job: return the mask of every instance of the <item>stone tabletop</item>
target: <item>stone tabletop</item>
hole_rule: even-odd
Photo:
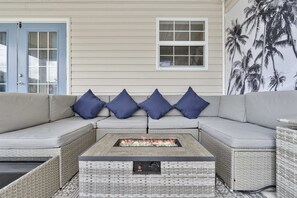
[[[122,134],[107,134],[101,139],[86,151],[79,157],[80,161],[122,161],[213,161],[215,160],[214,156],[201,145],[192,135],[188,134],[133,134],[126,133]],[[141,139],[146,138],[170,138],[168,139],[176,138],[180,143],[182,147],[114,147],[115,143],[120,139],[124,139],[125,138],[130,138],[134,139],[137,138]]]
[[[290,117],[278,119],[278,121],[282,123],[283,124],[291,126],[296,126],[297,128],[297,116],[294,116]]]

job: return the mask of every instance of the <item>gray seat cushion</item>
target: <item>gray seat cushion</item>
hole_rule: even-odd
[[[218,121],[226,120],[226,119],[218,117],[199,117],[197,118],[198,124],[198,128],[202,128],[200,127],[202,123],[210,123]]]
[[[157,120],[149,118],[148,123],[148,127],[151,129],[181,129],[196,128],[198,127],[198,123],[197,119],[189,119],[185,117],[181,116],[165,116],[158,120]]]
[[[125,119],[119,119],[113,116],[112,116],[97,122],[97,128],[102,129],[146,129],[147,127],[147,117],[145,116],[133,116],[129,118]]]
[[[245,96],[243,95],[228,95],[226,96],[221,96],[219,111],[219,112],[218,116],[220,117],[229,119],[242,122],[246,122],[246,118],[245,101]]]
[[[247,120],[248,122],[271,128],[275,129],[277,125],[278,126],[282,124],[276,120],[281,118],[292,117],[296,117],[297,107],[297,91],[280,91],[276,92],[266,92],[252,93],[246,94],[246,102]]]
[[[65,123],[73,122],[77,122],[83,124],[92,124],[92,125],[94,129],[97,128],[97,122],[101,120],[108,118],[106,117],[98,117],[91,119],[81,119],[83,118],[76,116],[75,116],[68,118],[59,120],[56,122],[67,122]]]
[[[11,132],[0,134],[0,148],[6,148],[4,149],[15,148],[13,149],[20,148],[32,149],[37,148],[57,148],[67,144],[73,141],[93,129],[93,125],[77,122],[61,122],[57,121],[57,122],[48,123],[28,128]]]
[[[223,120],[219,121],[201,123],[200,126],[203,131],[217,139],[227,145],[234,148],[275,148],[276,146],[275,140],[276,136],[275,130],[248,123],[241,123],[236,121],[228,120]]]

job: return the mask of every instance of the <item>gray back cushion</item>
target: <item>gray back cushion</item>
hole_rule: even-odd
[[[264,92],[252,93],[246,94],[246,102],[247,120],[248,122],[275,129],[280,124],[276,119],[288,117],[296,115],[297,109],[297,91],[279,91],[277,92]]]
[[[97,116],[100,117],[107,117],[111,114],[109,114],[109,111],[105,106],[98,114]],[[109,102],[109,96],[103,95],[96,95],[99,99],[107,103]],[[82,96],[77,96],[77,99],[75,100],[77,100]],[[80,115],[76,114],[74,115],[78,116]]]
[[[220,104],[219,109],[219,117],[225,118],[233,120],[242,122],[246,122],[246,118],[245,101],[245,96],[243,95],[227,95],[225,96],[221,96]]]
[[[172,105],[174,105],[181,99],[182,95],[163,95],[164,98]],[[176,109],[173,109],[169,111],[166,115],[167,116],[183,116],[181,112]]]
[[[221,96],[199,96],[209,103],[209,105],[203,110],[199,116],[200,117],[205,116],[210,117],[214,117],[218,116],[219,112],[219,109]]]
[[[110,116],[109,110],[105,107],[98,113],[98,115],[96,116],[101,117],[106,117]],[[103,101],[107,103],[110,101],[110,97],[106,95],[97,95],[98,98]]]
[[[70,117],[74,116],[74,112],[72,111],[71,107],[76,101],[76,96],[66,95],[50,95],[50,121],[54,121]]]
[[[139,96],[133,95],[135,96],[131,95],[130,95],[137,104],[138,104],[144,101],[148,98],[148,96],[144,96],[138,95]],[[147,114],[144,110],[140,109],[134,113],[133,116],[147,116]],[[117,96],[110,96],[110,101],[111,101]],[[111,112],[110,111],[111,116],[113,116],[115,115]]]
[[[0,133],[16,130],[33,126],[49,122],[49,96],[42,94],[35,94],[13,93],[0,93],[0,107],[1,111],[0,118]]]

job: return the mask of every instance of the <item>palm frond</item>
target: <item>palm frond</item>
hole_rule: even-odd
[[[262,49],[261,51],[256,57],[254,62],[255,62],[261,58],[262,58],[263,54],[263,53]]]
[[[284,59],[283,54],[279,51],[277,50],[275,52],[283,61]]]
[[[251,75],[259,73],[260,69],[261,69],[261,65],[259,64],[253,64],[252,66],[248,68],[248,73],[252,74]]]

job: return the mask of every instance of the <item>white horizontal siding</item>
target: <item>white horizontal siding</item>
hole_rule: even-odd
[[[206,76],[205,72],[200,72],[199,74],[195,74],[195,72],[184,72],[181,76],[179,71],[171,72],[168,74],[166,74],[166,78],[164,78],[164,76],[162,72],[149,71],[141,71],[135,72],[136,68],[130,71],[122,71],[122,69],[116,66],[112,67],[108,67],[111,69],[102,69],[102,71],[98,71],[94,72],[90,67],[89,71],[76,71],[75,68],[72,72],[73,79],[98,79],[98,76],[100,76],[100,79],[149,79],[153,80],[157,79],[157,83],[159,79],[182,79],[186,82],[188,82],[183,79],[195,79],[195,81],[198,77],[200,80],[199,82],[204,80],[202,79],[217,80],[218,83],[222,80],[218,78],[220,77],[221,71],[213,72],[212,72],[207,75]],[[119,69],[116,71],[121,71],[121,72],[114,72],[114,67],[117,68]]]
[[[70,74],[70,94],[81,94],[90,88],[98,94],[116,94],[125,88],[132,94],[149,94],[156,88],[167,94],[179,94],[184,93],[189,85],[201,94],[214,95],[222,93],[222,17],[222,1],[216,0],[107,0],[0,0],[0,18],[36,18],[70,18]],[[156,71],[155,61],[156,29],[156,17],[193,17],[208,18],[209,26],[209,69],[205,71]]]

